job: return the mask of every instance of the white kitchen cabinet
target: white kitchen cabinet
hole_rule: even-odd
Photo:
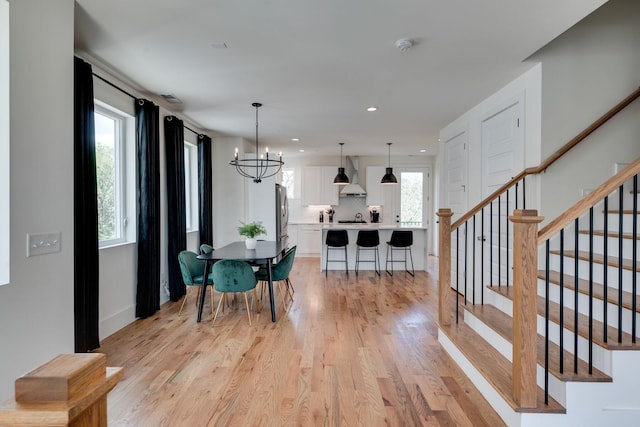
[[[322,239],[322,231],[320,225],[314,225],[302,224],[298,226],[298,247],[296,252],[296,256],[319,256],[322,246],[321,237]]]
[[[335,167],[328,166],[316,167],[311,166],[302,168],[302,205],[338,205],[339,201],[339,186],[332,183],[337,170]]]

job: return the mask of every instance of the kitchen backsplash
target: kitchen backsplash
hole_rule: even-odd
[[[331,206],[334,210],[334,222],[341,220],[354,220],[357,213],[361,213],[364,221],[370,222],[369,208],[366,204],[366,198],[362,197],[341,197],[337,206]],[[324,221],[329,222],[328,216],[326,211],[330,206],[311,206],[301,206],[301,199],[289,199],[289,221],[293,223],[313,223],[318,222],[320,210],[324,210]],[[382,207],[376,208],[380,214],[380,223],[383,217]]]

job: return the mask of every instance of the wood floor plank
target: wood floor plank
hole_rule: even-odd
[[[297,258],[291,276],[295,289],[295,301],[285,309],[276,297],[277,323],[271,323],[269,310],[252,311],[253,326],[248,325],[244,303],[230,305],[212,327],[210,318],[205,317],[200,324],[196,323],[196,305],[187,303],[182,315],[178,316],[181,301],[165,303],[159,312],[148,318],[139,320],[104,340],[99,351],[107,354],[108,365],[125,367],[125,377],[108,397],[109,424],[116,426],[232,425],[253,426],[294,425],[305,426],[394,426],[505,425],[437,341],[437,284],[433,279],[436,272],[416,272],[415,278],[405,274],[380,277],[365,270],[358,275],[331,271],[326,278],[319,268],[319,259]],[[205,314],[211,311],[206,297]]]

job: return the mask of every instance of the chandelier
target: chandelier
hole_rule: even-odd
[[[255,149],[255,157],[240,159],[238,157],[238,147],[235,148],[235,152],[234,159],[228,163],[234,166],[239,174],[247,178],[251,178],[256,183],[261,183],[263,178],[267,178],[273,176],[279,172],[284,164],[282,160],[282,153],[278,153],[278,158],[273,157],[269,157],[268,146],[265,150],[265,154],[259,154],[258,145],[258,110],[263,104],[255,102],[251,104],[256,110],[256,126]]]

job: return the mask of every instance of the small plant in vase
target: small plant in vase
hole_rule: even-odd
[[[267,231],[260,221],[247,223],[240,221],[241,225],[237,228],[239,235],[247,237],[245,244],[247,249],[255,249],[257,242],[255,237],[266,234]]]

